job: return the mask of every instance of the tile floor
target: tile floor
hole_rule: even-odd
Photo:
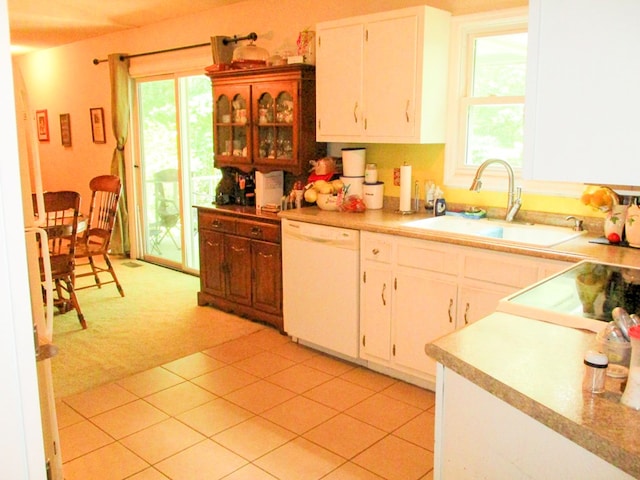
[[[257,332],[113,383],[56,401],[65,479],[198,480],[268,480],[356,480],[421,480],[433,478],[434,393],[300,346],[270,327]]]

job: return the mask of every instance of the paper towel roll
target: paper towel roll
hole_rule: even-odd
[[[411,197],[412,179],[412,175],[411,166],[406,164],[400,167],[400,197],[399,210],[402,212],[406,212],[411,211]]]

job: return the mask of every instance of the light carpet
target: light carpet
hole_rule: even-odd
[[[207,306],[199,307],[196,298],[200,278],[137,260],[114,259],[114,267],[126,296],[120,297],[114,284],[77,291],[78,297],[88,328],[83,331],[74,311],[54,317],[54,343],[60,352],[52,361],[52,367],[55,397],[60,398],[87,390],[163,364],[268,327]],[[91,282],[93,277],[85,277],[77,281]]]

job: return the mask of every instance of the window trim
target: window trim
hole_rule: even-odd
[[[471,40],[480,35],[488,35],[496,33],[512,33],[528,27],[528,7],[457,16],[453,17],[451,25],[447,127],[444,169],[444,184],[448,187],[469,189],[477,168],[461,165],[464,154],[466,138],[462,133],[466,131],[465,125],[467,121],[466,108],[471,102],[465,98],[467,85],[470,80],[471,69],[469,63],[472,57],[470,50],[472,46]],[[514,169],[517,184],[522,187],[524,192],[565,197],[578,197],[585,186],[581,184],[553,182],[527,181],[523,179],[521,169]],[[504,172],[500,169],[488,169],[483,176],[483,190],[504,191]],[[523,97],[502,97],[498,103],[511,99]]]

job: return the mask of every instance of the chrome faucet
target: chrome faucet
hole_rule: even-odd
[[[521,188],[514,189],[514,175],[512,167],[506,161],[498,159],[488,159],[481,164],[477,170],[470,189],[477,192],[480,191],[482,185],[481,178],[482,174],[486,167],[493,163],[497,163],[502,165],[506,168],[508,176],[508,193],[507,208],[505,220],[509,222],[513,221],[521,206]]]

